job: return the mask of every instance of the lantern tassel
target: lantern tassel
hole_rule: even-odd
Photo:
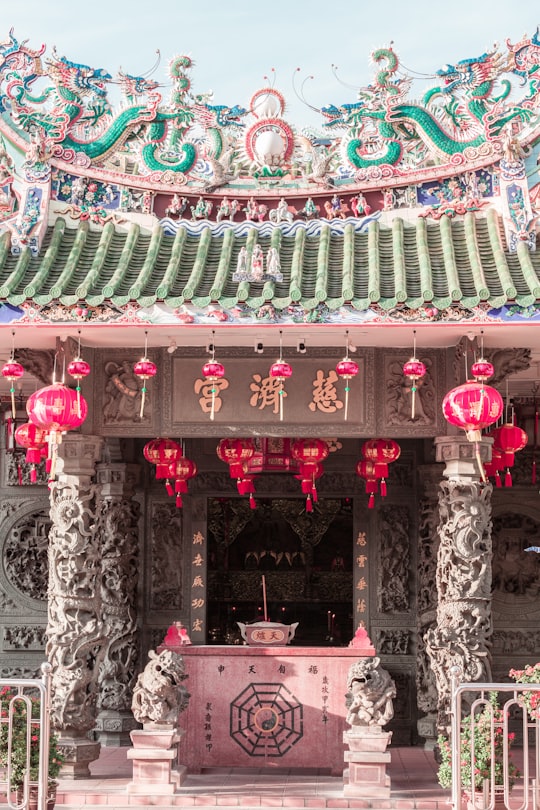
[[[210,420],[214,421],[215,413],[215,392],[216,394],[215,383],[212,387],[211,394],[212,394],[211,399],[211,405]]]
[[[174,494],[174,491],[172,486],[169,480],[167,479],[165,483],[165,487],[168,495],[171,496]]]
[[[13,383],[12,384],[10,390],[11,395],[12,415],[13,420],[15,423],[16,417],[15,394],[15,389]]]
[[[140,419],[143,419],[145,403],[146,387],[145,383],[141,390],[141,400],[140,415]]]
[[[318,495],[317,490],[315,485],[313,485],[312,491],[311,493],[314,504],[318,502]]]
[[[177,493],[176,498],[176,506],[177,508],[181,508],[183,507],[183,503],[182,498],[180,493]]]
[[[78,417],[81,418],[81,388],[79,383],[76,388],[77,396],[77,407]]]
[[[411,395],[412,393],[411,402],[411,418],[414,422],[415,416],[415,399],[416,387],[413,381],[413,384],[411,388]]]
[[[375,497],[373,493],[371,493],[369,497],[368,503],[368,507],[369,509],[373,509],[375,505]]]
[[[349,385],[345,385],[345,397],[344,420],[347,421],[348,417],[348,413],[349,393]]]
[[[510,470],[510,468],[507,468],[504,481],[505,487],[512,487],[512,478]]]
[[[283,421],[283,393],[284,389],[283,386],[283,382],[281,382],[279,392],[278,391],[279,401],[280,421]]]
[[[306,512],[310,513],[313,512],[313,505],[311,495],[308,495],[306,501]]]
[[[36,483],[37,481],[37,472],[35,464],[32,464],[30,471],[30,479],[31,483]]]
[[[487,479],[484,468],[480,453],[480,444],[476,440],[475,445],[475,454],[482,481],[483,483],[487,483]]]
[[[380,483],[380,493],[382,497],[386,497],[387,493],[387,489],[386,480],[383,478]]]
[[[249,495],[249,505],[251,510],[255,510],[257,507],[256,501],[252,492]]]
[[[502,487],[502,483],[499,472],[497,470],[495,473],[495,479],[497,489]]]

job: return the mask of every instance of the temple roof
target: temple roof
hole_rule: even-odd
[[[540,299],[540,255],[521,243],[516,252],[509,253],[500,218],[493,208],[483,218],[469,212],[458,220],[443,216],[435,223],[419,217],[413,225],[396,216],[390,226],[373,219],[361,227],[351,219],[335,227],[323,222],[285,227],[245,223],[242,229],[224,222],[218,230],[204,223],[175,223],[175,234],[157,224],[150,233],[134,222],[120,228],[111,221],[100,227],[81,220],[76,224],[60,216],[48,227],[38,256],[25,247],[18,256],[11,255],[9,232],[0,236],[0,298],[15,307],[43,307],[54,302],[63,307],[96,307],[107,304],[120,308],[144,308],[160,303],[174,311],[186,305],[196,308],[214,307],[224,312],[223,318],[241,319],[248,309],[256,317],[285,317],[289,308],[299,304],[305,311],[330,310],[366,311],[373,307],[387,311],[399,308],[442,310],[457,304],[469,308],[485,305],[486,310],[514,303],[526,308]],[[266,263],[259,281],[248,275],[235,281],[242,247],[247,248],[247,267],[259,244],[264,262],[271,247],[276,249],[281,273],[272,278]]]

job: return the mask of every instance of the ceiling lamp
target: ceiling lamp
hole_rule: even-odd
[[[349,358],[349,345],[348,330],[346,333],[346,353],[344,358],[336,366],[336,372],[339,377],[345,380],[345,397],[344,420],[346,421],[348,417],[348,411],[349,389],[350,391],[349,381],[359,373],[359,367],[357,363]]]
[[[68,364],[67,369],[68,372],[77,382],[76,390],[77,394],[77,400],[79,415],[80,416],[80,395],[81,390],[80,381],[90,374],[91,369],[89,364],[81,358],[80,335],[80,331],[79,329],[78,349],[77,356]]]
[[[270,377],[277,380],[279,384],[278,396],[279,398],[279,405],[280,421],[283,421],[283,399],[286,395],[284,388],[284,381],[292,375],[292,369],[290,365],[282,359],[282,332],[280,329],[280,354],[279,358],[270,368],[269,373]]]
[[[215,384],[225,375],[225,369],[223,365],[215,360],[215,342],[214,338],[215,332],[212,332],[211,355],[211,360],[204,364],[202,368],[202,374],[212,386],[211,391],[211,405],[210,418],[213,422],[215,415],[215,400],[218,390]]]
[[[11,383],[10,389],[12,410],[12,418],[15,422],[16,417],[15,394],[15,390],[14,383],[24,375],[24,367],[14,359],[14,351],[15,353],[14,342],[15,332],[12,330],[12,349],[10,359],[4,364],[0,370],[3,377]]]
[[[139,417],[143,420],[146,392],[147,392],[146,383],[147,380],[155,376],[157,372],[157,367],[147,356],[148,332],[145,332],[145,349],[143,358],[134,365],[133,370],[134,374],[144,382],[141,391],[141,404]]]
[[[449,423],[464,430],[468,440],[475,443],[475,452],[482,480],[486,481],[483,465],[480,456],[479,443],[481,439],[481,430],[494,424],[502,415],[504,406],[500,393],[494,388],[483,383],[469,380],[465,383],[451,390],[445,395],[442,405],[443,416]]]
[[[411,419],[415,420],[415,397],[417,389],[416,382],[425,376],[426,372],[426,366],[416,358],[416,329],[413,332],[413,356],[403,365],[403,373],[410,379],[412,384],[411,389]]]

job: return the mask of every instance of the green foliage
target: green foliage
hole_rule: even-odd
[[[40,698],[27,696],[27,701],[13,688],[5,687],[0,690],[0,766],[7,768],[9,759],[11,766],[11,786],[16,789],[24,784],[28,764],[29,782],[37,782],[39,775],[39,751],[41,728],[39,721],[40,713]],[[49,781],[53,781],[59,775],[64,759],[58,748],[58,737],[51,730],[49,744]],[[11,755],[9,758],[9,720],[10,716],[12,725]],[[28,712],[31,716],[29,740],[27,730]]]
[[[474,789],[482,790],[484,780],[492,780],[492,768],[496,785],[503,784],[503,752],[504,740],[503,733],[504,711],[499,705],[496,693],[490,692],[489,703],[480,712],[475,714],[473,723],[469,713],[461,722],[461,783],[463,787],[470,787],[472,781],[472,764],[471,751],[474,737]],[[452,781],[452,754],[450,741],[442,735],[437,739],[440,753],[440,763],[438,771],[438,781],[442,788],[450,788]],[[521,775],[509,756],[508,770],[510,787],[514,786],[515,780]],[[513,744],[515,734],[508,733],[508,743],[509,747]],[[492,759],[492,734],[494,756]]]
[[[518,683],[540,684],[540,661],[534,665],[527,665],[524,670],[520,670],[510,669],[509,676],[513,678]],[[519,695],[518,700],[519,704],[525,707],[531,719],[540,718],[540,691],[525,691]]]

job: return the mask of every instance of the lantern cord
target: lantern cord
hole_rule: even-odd
[[[347,380],[347,383],[345,387],[345,401],[344,416],[344,420],[347,421],[348,415],[349,390],[349,385]]]
[[[143,386],[141,390],[141,400],[140,415],[139,413],[140,419],[143,419],[144,413],[145,402],[146,388],[146,380],[143,381]]]
[[[210,420],[214,421],[215,415],[215,397],[216,391],[215,382],[212,383],[211,396],[211,405]]]
[[[280,421],[283,421],[283,406],[284,386],[283,381],[280,381],[280,387],[278,393],[279,399],[279,403]]]
[[[413,383],[411,389],[412,398],[411,399],[411,418],[413,422],[415,419],[415,394],[417,389],[415,384],[416,380],[412,380]]]
[[[475,454],[479,469],[481,477],[483,483],[487,483],[487,480],[483,463],[481,458],[480,449],[480,444],[477,440],[475,443]]]
[[[55,352],[53,364],[53,380],[52,378],[53,385],[57,383],[56,378],[57,358],[57,352]]]
[[[281,363],[283,358],[282,355],[282,330],[280,330],[280,341],[279,346],[280,344],[280,351],[279,360]]]
[[[11,357],[11,361],[14,361],[15,349],[15,330],[12,330],[12,346]]]

